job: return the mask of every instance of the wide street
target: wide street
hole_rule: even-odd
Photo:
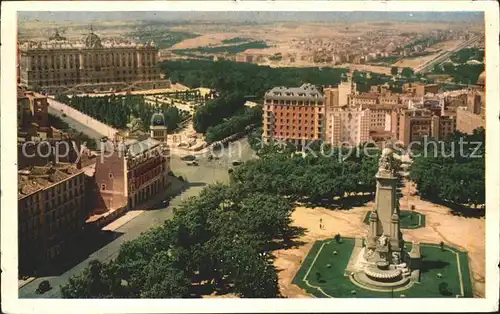
[[[48,113],[50,114],[58,117],[72,128],[76,130],[85,134],[91,138],[97,141],[99,141],[104,135],[99,133],[83,124],[68,116],[57,110],[50,106],[48,106]]]
[[[143,232],[153,227],[161,225],[164,221],[172,216],[172,209],[177,206],[184,200],[189,197],[198,195],[205,185],[217,182],[225,183],[228,182],[228,170],[232,161],[237,160],[247,160],[255,157],[254,153],[249,146],[246,138],[235,142],[229,147],[220,152],[220,159],[209,161],[206,156],[198,156],[199,166],[189,166],[177,156],[172,156],[171,161],[171,169],[176,176],[181,176],[187,181],[184,185],[185,189],[183,192],[181,182],[177,180],[171,189],[174,196],[171,200],[169,206],[165,208],[155,209],[148,209],[135,218],[114,230],[113,240],[98,250],[91,254],[77,265],[58,276],[38,278],[23,287],[19,291],[19,298],[56,298],[60,297],[60,291],[59,287],[67,282],[70,277],[81,272],[87,266],[89,261],[95,259],[103,261],[116,257],[121,244],[136,238]],[[34,292],[42,280],[48,280],[53,288],[49,292],[39,295]]]

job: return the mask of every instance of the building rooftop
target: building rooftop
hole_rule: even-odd
[[[268,91],[265,95],[267,97],[272,97],[273,99],[294,100],[300,99],[305,100],[323,100],[323,95],[314,85],[305,83],[299,87],[275,87]]]
[[[80,174],[82,170],[77,169],[75,165],[68,163],[59,163],[54,165],[40,166],[32,166],[18,171],[18,198],[20,199],[37,191],[54,185],[66,179],[74,176]]]
[[[138,141],[128,146],[128,154],[133,157],[138,155],[145,151],[146,151],[161,144],[161,142],[151,138],[149,138],[142,141]]]
[[[24,51],[28,50],[47,49],[84,49],[107,48],[151,48],[156,47],[156,44],[152,41],[145,44],[137,44],[131,41],[124,41],[118,42],[115,40],[102,40],[97,34],[90,32],[84,40],[76,41],[68,41],[65,37],[55,36],[46,41],[40,42],[28,41],[19,44],[19,49]]]

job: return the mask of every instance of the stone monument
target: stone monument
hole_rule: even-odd
[[[404,246],[403,237],[400,228],[400,216],[397,194],[397,183],[398,179],[396,175],[395,162],[396,156],[392,148],[384,148],[379,163],[379,168],[376,176],[377,184],[376,188],[375,205],[369,217],[369,231],[362,248],[357,247],[353,251],[346,273],[354,283],[368,289],[379,290],[404,290],[418,280],[418,268],[413,268],[419,264],[415,261],[420,258],[419,250],[412,250],[411,263],[410,267],[410,257]],[[412,275],[415,270],[417,273]]]

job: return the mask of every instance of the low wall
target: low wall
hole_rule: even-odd
[[[59,111],[65,114],[80,123],[95,131],[96,132],[108,137],[108,138],[113,139],[118,130],[111,127],[71,107],[65,104],[50,98],[48,98],[49,107],[50,106]]]

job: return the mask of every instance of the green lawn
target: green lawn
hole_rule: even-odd
[[[420,244],[423,257],[420,282],[403,291],[396,292],[392,295],[388,292],[380,292],[362,289],[354,284],[343,274],[348,262],[354,245],[354,239],[346,238],[339,244],[333,240],[317,241],[312,248],[296,275],[293,282],[314,296],[323,298],[332,297],[340,298],[359,297],[363,298],[384,297],[400,297],[401,293],[407,297],[430,298],[435,297],[456,297],[456,295],[462,295],[466,297],[472,297],[472,287],[469,269],[467,254],[447,245],[442,252],[438,244]],[[450,294],[446,296],[440,294],[438,286],[443,282],[447,283]],[[408,249],[411,250],[411,244],[407,242]],[[442,274],[442,278],[437,277],[438,272]],[[351,294],[352,289],[356,291],[355,295]],[[461,273],[462,285],[460,281],[459,271]],[[333,255],[333,251],[337,251],[337,255]],[[458,267],[458,260],[461,266]]]
[[[402,211],[404,210],[400,211],[400,227],[403,229],[415,229],[425,227],[425,215],[418,212],[412,211]],[[370,210],[366,215],[364,219],[364,224],[369,224],[369,222]]]

